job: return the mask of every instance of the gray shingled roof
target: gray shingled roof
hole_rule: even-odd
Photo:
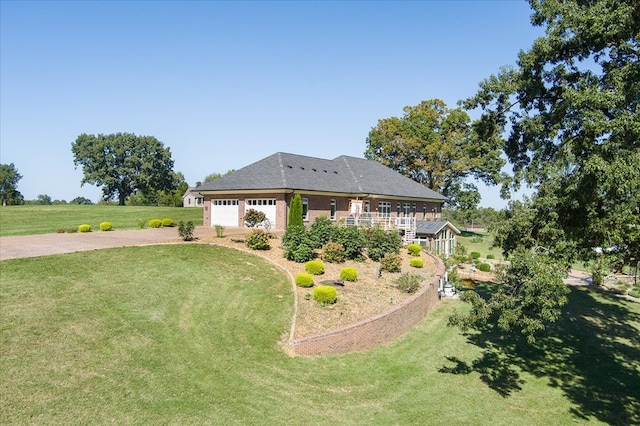
[[[416,221],[416,234],[421,235],[434,235],[441,231],[444,227],[449,226],[453,229],[456,234],[460,234],[460,231],[452,224],[446,220],[441,220],[437,221]]]
[[[279,152],[231,173],[199,186],[194,190],[199,192],[246,190],[288,190],[330,192],[332,193],[380,195],[438,200],[445,200],[444,196],[410,179],[375,161],[347,156],[341,156],[331,160]]]

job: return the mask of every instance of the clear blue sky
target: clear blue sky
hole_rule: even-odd
[[[154,136],[170,148],[176,171],[182,172],[190,186],[211,173],[237,169],[279,151],[326,158],[344,155],[363,157],[368,133],[379,119],[402,115],[402,107],[438,97],[454,108],[457,101],[475,93],[479,82],[497,72],[501,66],[514,64],[519,50],[528,48],[541,30],[530,25],[528,3],[519,0],[485,1],[337,2],[248,2],[4,1],[0,5],[0,163],[13,163],[23,176],[17,189],[29,200],[41,194],[68,201],[80,195],[97,202],[102,191],[87,183],[81,188],[82,168],[74,169],[71,145],[80,133],[91,134],[125,132]],[[504,207],[497,190],[482,186],[483,206]]]

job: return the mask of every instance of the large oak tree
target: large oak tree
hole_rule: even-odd
[[[136,192],[149,196],[160,191],[172,191],[176,187],[176,182],[170,150],[153,136],[137,136],[131,133],[118,133],[106,135],[95,135],[81,134],[72,145],[75,166],[81,165],[84,174],[82,184],[87,183],[102,187],[103,197],[106,201],[117,197],[119,205],[124,205],[128,197]]]
[[[379,120],[377,126],[371,129],[368,136],[365,157],[379,162],[447,197],[448,204],[465,209],[475,207],[480,199],[477,188],[466,179],[470,177],[477,178],[489,184],[498,184],[502,179],[500,172],[505,162],[501,156],[500,139],[491,134],[489,138],[477,134],[467,113],[460,108],[449,109],[441,99],[425,100],[416,106],[406,106],[402,117],[393,117]]]
[[[566,299],[558,280],[572,260],[593,258],[603,253],[618,262],[640,257],[640,3],[636,0],[530,0],[533,25],[546,27],[546,34],[536,40],[530,49],[519,53],[517,67],[506,68],[482,82],[479,92],[465,102],[465,107],[482,109],[481,130],[484,134],[509,134],[503,149],[513,166],[513,186],[526,184],[535,189],[532,197],[522,202],[511,203],[504,221],[498,229],[497,241],[518,266],[504,281],[509,286],[486,302],[475,299],[471,317],[461,323],[466,326],[483,323],[494,315],[504,329],[519,329],[532,340],[533,333],[544,328],[543,322],[557,318],[557,309]],[[559,272],[538,280],[544,270],[554,270]]]

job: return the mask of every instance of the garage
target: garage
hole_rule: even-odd
[[[216,199],[211,201],[211,225],[213,226],[217,225],[237,227],[239,217],[238,212],[239,204],[237,199]]]
[[[246,203],[246,210],[252,209],[263,212],[269,221],[272,227],[276,227],[276,199],[247,199],[245,205]]]

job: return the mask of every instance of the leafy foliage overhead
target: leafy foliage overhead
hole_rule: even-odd
[[[502,181],[500,171],[505,162],[501,155],[501,139],[492,134],[487,138],[476,133],[468,115],[460,108],[450,109],[439,99],[422,101],[419,105],[404,107],[404,116],[381,119],[368,135],[365,157],[379,162],[424,185],[448,197],[450,205],[462,204],[463,209],[474,206],[479,202],[478,188],[464,181],[469,177],[477,178],[489,184],[496,184]]]
[[[165,148],[163,144],[154,137],[150,136],[139,136],[129,133],[118,133],[107,135],[96,135],[81,134],[72,145],[75,166],[81,165],[84,173],[82,184],[87,183],[102,187],[103,196],[106,201],[117,197],[120,205],[124,205],[128,197],[136,191],[148,196],[159,191],[172,191],[177,184],[175,175],[173,171],[173,162],[169,148]]]

